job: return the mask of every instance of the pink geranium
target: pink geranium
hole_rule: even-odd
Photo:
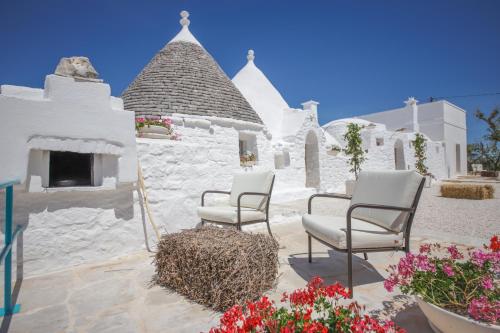
[[[470,249],[467,253],[463,253],[454,245],[448,247],[443,252],[439,244],[425,244],[420,247],[418,254],[408,253],[401,259],[398,264],[389,266],[389,276],[384,282],[384,287],[391,292],[397,287],[405,294],[419,295],[427,302],[460,314],[468,313],[472,318],[496,324],[500,319],[500,290],[499,285],[500,263],[500,251],[498,251],[498,238],[492,238],[490,246],[483,249]]]

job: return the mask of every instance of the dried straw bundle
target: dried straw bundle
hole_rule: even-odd
[[[157,284],[174,290],[192,300],[218,311],[223,311],[235,304],[242,304],[248,300],[255,300],[268,290],[274,286],[278,271],[278,253],[279,245],[273,238],[264,234],[249,234],[229,228],[205,227],[204,228],[187,230],[177,233],[164,235],[158,245],[158,251],[155,257],[156,273],[154,280]]]
[[[473,199],[477,200],[488,199],[492,199],[494,196],[494,190],[493,186],[489,185],[471,184],[442,184],[441,187],[441,194],[443,197],[465,199]]]

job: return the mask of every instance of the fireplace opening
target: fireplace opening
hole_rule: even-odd
[[[93,165],[93,154],[86,154],[70,152],[66,152],[50,151],[49,178],[49,187],[63,187],[86,186],[93,186],[93,177],[92,173]]]

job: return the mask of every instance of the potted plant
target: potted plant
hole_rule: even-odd
[[[249,151],[246,152],[241,155],[240,156],[240,165],[246,167],[251,167],[255,165],[257,159],[255,154]]]
[[[282,332],[288,333],[297,332],[325,333],[370,332],[388,332],[400,333],[405,332],[392,322],[383,322],[360,312],[362,307],[354,301],[348,304],[344,301],[349,295],[349,290],[338,283],[324,287],[322,278],[316,277],[309,282],[306,288],[295,290],[290,294],[284,293],[281,302],[287,305],[278,308],[275,303],[271,301],[265,296],[254,302],[247,302],[246,306],[236,305],[232,307],[222,315],[219,327],[211,328],[210,333],[263,332],[277,333]]]
[[[421,246],[418,253],[408,253],[397,264],[389,267],[389,276],[384,283],[385,288],[389,291],[398,286],[402,293],[414,295],[419,306],[435,332],[451,333],[500,332],[500,283],[499,279],[500,267],[500,243],[498,237],[494,235],[489,246],[482,249],[470,249],[465,253],[459,250],[454,245],[444,248],[437,244],[425,244]]]
[[[413,141],[415,162],[415,168],[420,174],[426,178],[425,187],[431,187],[432,174],[428,172],[428,168],[425,163],[427,158],[426,155],[426,147],[427,149],[426,138],[420,133],[415,134],[415,140]]]
[[[144,117],[137,117],[135,120],[135,127],[139,137],[153,138],[158,139],[163,139],[180,140],[180,135],[174,132],[172,124],[172,120],[169,118],[163,118],[159,116],[148,116]]]
[[[349,163],[351,167],[350,172],[354,172],[355,180],[347,180],[345,184],[346,184],[346,194],[351,195],[353,194],[358,175],[361,170],[361,165],[366,159],[364,156],[365,152],[362,147],[362,143],[361,132],[363,126],[353,123],[349,123],[347,126],[347,130],[343,137],[346,143],[346,147],[344,150],[345,153],[349,158],[348,164]]]

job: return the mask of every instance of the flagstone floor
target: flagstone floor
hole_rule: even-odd
[[[180,295],[150,284],[154,271],[151,252],[142,251],[129,256],[46,275],[28,278],[24,280],[17,296],[17,303],[21,304],[21,312],[3,320],[0,332],[17,332],[21,333],[92,332],[122,333],[135,332],[206,332],[217,323],[220,315],[187,300]],[[283,292],[303,287],[310,278],[319,275],[329,283],[339,281],[345,284],[347,279],[346,270],[347,262],[345,254],[333,252],[317,242],[313,242],[313,263],[307,263],[307,240],[300,223],[300,213],[305,211],[307,203],[305,199],[292,202],[272,205],[272,228],[280,244],[280,272],[277,287],[269,292],[270,297],[278,302]],[[420,243],[431,240],[450,241],[466,244],[478,244],[485,240],[486,235],[500,232],[498,222],[500,199],[478,202],[439,198],[435,188],[425,190],[412,235],[412,248],[417,249]],[[366,310],[383,318],[390,318],[409,332],[432,332],[425,318],[412,298],[396,293],[387,293],[383,287],[386,266],[398,261],[403,253],[370,253],[368,262],[357,255],[354,261],[354,286],[355,300],[367,306]],[[314,208],[321,212],[345,210],[346,202],[333,203],[319,199]],[[251,232],[266,232],[264,227],[251,228]],[[483,218],[478,223],[470,217],[479,215]]]

